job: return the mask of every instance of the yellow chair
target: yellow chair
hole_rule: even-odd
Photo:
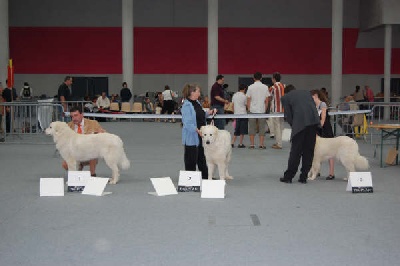
[[[110,111],[119,111],[120,110],[119,107],[119,103],[115,102],[112,102],[110,105]]]
[[[121,106],[121,111],[124,112],[128,113],[131,112],[131,106],[130,102],[123,102]]]
[[[359,138],[357,137],[365,136],[367,133],[368,135],[368,123],[365,114],[355,114],[354,116],[353,125],[355,136],[355,137]]]
[[[143,107],[141,102],[134,102],[133,105],[131,112],[134,113],[142,113],[143,111]]]

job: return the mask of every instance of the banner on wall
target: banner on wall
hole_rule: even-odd
[[[8,70],[7,81],[8,79],[7,83],[7,87],[9,88],[13,88],[14,84],[14,67],[12,61],[12,59],[9,59]]]

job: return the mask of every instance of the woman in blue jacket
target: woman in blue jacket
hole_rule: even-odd
[[[181,110],[183,127],[182,130],[182,143],[184,146],[184,156],[185,170],[190,171],[196,171],[196,164],[198,167],[199,171],[201,171],[203,180],[208,178],[208,170],[201,138],[200,127],[206,125],[206,115],[214,114],[216,110],[211,110],[206,113],[198,100],[200,96],[200,87],[195,84],[185,84],[182,94],[185,100],[184,101]]]

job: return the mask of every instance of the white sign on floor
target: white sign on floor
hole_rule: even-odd
[[[64,196],[64,178],[40,178],[40,196]]]
[[[90,171],[68,171],[68,183],[67,181],[68,187],[68,192],[82,192],[87,182],[90,178],[91,176]]]
[[[202,176],[200,171],[185,171],[181,170],[179,174],[178,189],[179,192],[200,192],[201,188]]]
[[[159,178],[150,178],[151,181],[155,190],[155,192],[148,192],[149,194],[159,196],[174,195],[178,194],[178,193],[170,177],[163,177]]]
[[[373,193],[373,188],[371,172],[350,172],[350,173],[347,186],[345,191],[350,191],[353,193]]]
[[[106,195],[111,193],[104,193],[104,190],[109,180],[109,178],[91,177],[87,182],[82,192],[82,194],[87,195],[101,196]]]
[[[225,188],[226,184],[225,180],[204,180],[203,179],[202,184],[201,198],[224,198],[225,196]]]

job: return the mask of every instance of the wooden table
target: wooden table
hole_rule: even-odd
[[[383,163],[382,159],[383,155],[383,144],[384,140],[392,136],[396,137],[396,149],[398,152],[399,148],[400,128],[400,124],[373,124],[368,126],[371,128],[375,128],[379,130],[381,130],[381,144],[380,163],[381,167],[383,167]],[[398,166],[398,154],[396,157],[396,163]]]

